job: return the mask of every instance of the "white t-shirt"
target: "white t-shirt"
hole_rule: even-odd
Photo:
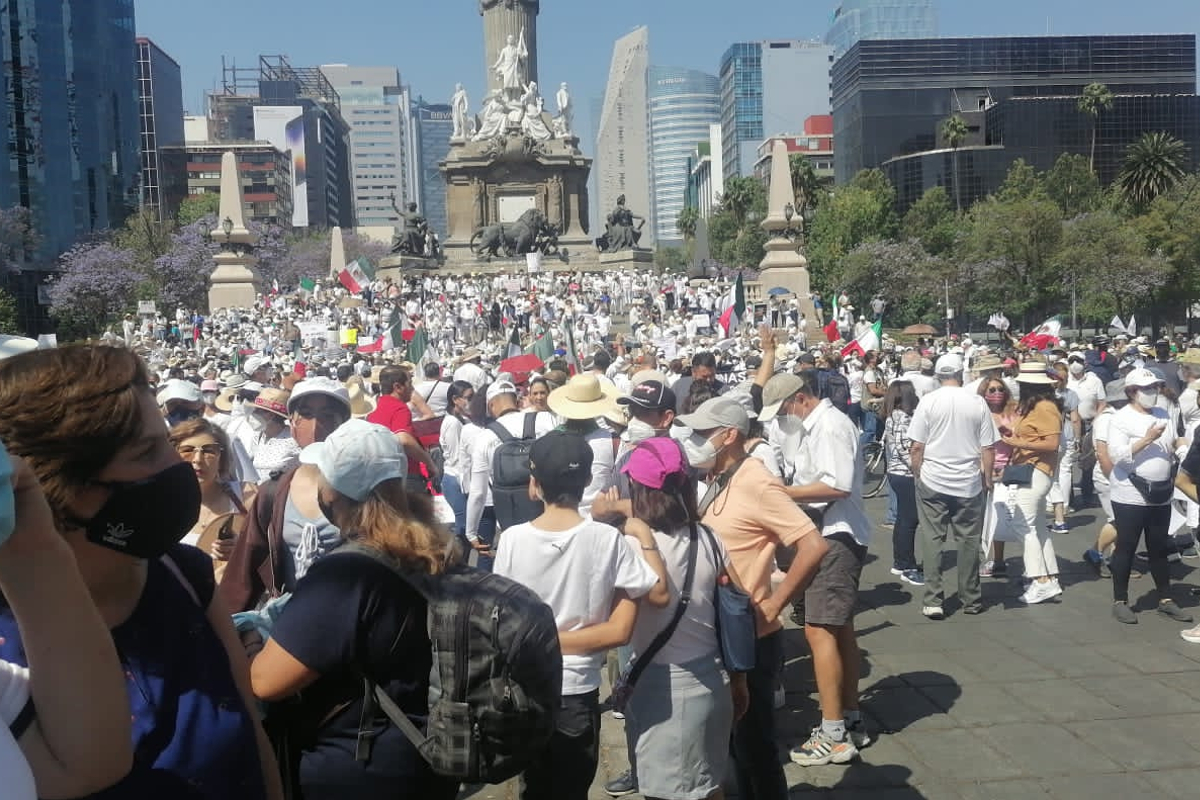
[[[644,595],[657,583],[657,575],[641,557],[637,544],[623,536],[613,527],[588,519],[571,529],[561,532],[544,531],[526,523],[508,528],[499,539],[493,570],[530,588],[553,610],[558,631],[573,631],[607,621],[611,613],[615,591],[622,590],[635,599]],[[588,654],[563,656],[563,695],[578,695],[599,689],[606,651]]]
[[[9,728],[29,701],[29,671],[24,668],[0,659],[0,776],[3,776],[4,788],[0,794],[7,800],[36,800],[37,794],[32,770]]]
[[[698,546],[691,600],[673,635],[651,661],[656,664],[685,664],[700,658],[715,656],[718,644],[716,635],[714,597],[719,567],[729,568],[729,556],[719,536],[710,537],[701,526],[697,526]],[[640,608],[630,643],[635,653],[644,652],[673,617],[686,581],[687,558],[690,535],[687,527],[668,534],[655,530],[653,534],[667,569],[671,601],[662,609],[645,604]],[[715,555],[713,551],[714,539],[718,549]]]
[[[478,525],[483,508],[494,505],[490,484],[491,468],[494,454],[501,444],[499,437],[487,428],[479,428],[468,440],[470,460],[460,466],[464,471],[462,477],[469,483],[466,534],[471,540],[478,531]],[[518,439],[524,435],[525,416],[529,413],[535,413],[537,417],[535,424],[535,438],[539,438],[554,429],[556,425],[554,418],[549,412],[509,412],[496,421]]]
[[[998,434],[993,418],[983,398],[963,387],[944,386],[920,399],[908,430],[910,441],[926,444],[920,475],[920,482],[932,491],[960,498],[974,497],[982,491],[981,448],[995,445]]]
[[[446,414],[448,399],[447,395],[450,385],[449,381],[443,379],[437,381],[427,380],[415,385],[413,390],[414,394],[420,396],[437,416],[442,416]]]
[[[1176,436],[1167,411],[1161,408],[1154,408],[1151,413],[1141,413],[1130,404],[1116,412],[1112,417],[1107,434],[1108,453],[1113,465],[1110,481],[1112,502],[1140,506],[1146,505],[1145,500],[1129,480],[1129,475],[1135,473],[1147,481],[1164,481],[1170,478]],[[1142,438],[1153,425],[1161,423],[1165,425],[1163,432],[1155,442],[1140,450],[1136,455],[1131,452],[1133,443]]]
[[[823,504],[825,512],[821,531],[823,536],[841,532],[850,533],[858,544],[868,546],[871,538],[872,526],[864,508],[862,495],[863,467],[858,429],[845,414],[839,412],[824,398],[802,423],[803,430],[794,460],[795,470],[792,476],[792,485],[805,485],[820,482],[849,495],[831,504]]]
[[[579,509],[579,513],[584,516],[588,516],[593,502],[597,495],[611,484],[615,460],[612,442],[612,432],[604,428],[599,428],[585,437],[593,453],[592,476],[591,482],[585,488]]]
[[[1093,443],[1103,443],[1107,444],[1112,420],[1117,410],[1109,406],[1094,418],[1092,426]],[[1103,472],[1099,459],[1097,459],[1093,471],[1093,482],[1098,493],[1107,494],[1109,490],[1109,478]]]
[[[477,392],[482,390],[487,384],[488,380],[487,373],[477,364],[473,362],[466,362],[457,368],[452,376],[455,381],[464,381],[471,384]]]

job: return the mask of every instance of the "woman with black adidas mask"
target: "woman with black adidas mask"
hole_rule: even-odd
[[[104,346],[79,346],[24,354],[0,363],[0,440],[30,464],[43,486],[60,532],[70,545],[93,601],[110,630],[127,678],[135,755],[133,770],[117,784],[90,797],[107,798],[166,797],[203,800],[277,798],[282,795],[273,756],[253,712],[245,655],[222,603],[215,599],[211,558],[179,542],[198,517],[200,495],[194,472],[176,453],[149,388],[145,366],[130,350]],[[21,637],[11,610],[0,606],[0,658],[24,664]]]

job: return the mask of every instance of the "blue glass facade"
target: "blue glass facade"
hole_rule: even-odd
[[[938,17],[934,0],[844,0],[836,11],[830,28],[824,41],[835,48],[835,53],[838,57],[846,52],[857,42],[864,39],[889,39],[930,38],[938,36]]]
[[[164,187],[184,185],[183,175],[163,176],[159,148],[184,144],[183,108],[181,74],[179,65],[149,39],[137,38],[141,177],[139,200],[142,208],[156,215],[160,222],[173,218],[184,196],[178,193],[171,197]]]
[[[10,0],[0,8],[0,47],[6,104],[3,113],[7,158],[0,166],[0,206],[22,205],[31,209],[41,241],[41,258],[53,258],[91,232],[118,226],[138,203],[140,170],[138,92],[133,0]]]
[[[676,229],[676,219],[685,206],[690,173],[690,158],[699,143],[709,139],[710,126],[720,119],[719,80],[714,76],[690,69],[651,67],[648,73],[648,88],[651,160],[653,176],[651,221],[657,243],[677,247],[683,241]]]
[[[446,184],[439,166],[449,152],[449,142],[453,133],[453,123],[451,106],[444,104],[432,105],[419,101],[413,104],[416,121],[420,177],[420,210],[427,219],[431,229],[445,242],[448,235],[448,225]]]

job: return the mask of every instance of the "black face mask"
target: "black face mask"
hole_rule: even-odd
[[[179,542],[197,522],[200,510],[201,492],[192,465],[181,462],[145,480],[107,484],[113,490],[107,502],[91,520],[79,523],[86,531],[87,541],[137,558],[156,559],[164,555],[171,546]]]

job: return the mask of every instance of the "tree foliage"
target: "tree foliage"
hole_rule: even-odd
[[[699,218],[699,210],[693,206],[687,206],[681,210],[676,219],[676,231],[686,240],[693,239],[696,235],[697,226]]]
[[[120,314],[131,310],[136,300],[138,287],[145,275],[138,269],[137,254],[105,241],[97,241],[78,245],[62,255],[59,261],[60,273],[50,281],[49,288],[52,312],[59,322],[60,328],[69,331],[67,338],[77,338],[100,331]]]
[[[1104,198],[1099,182],[1086,159],[1079,155],[1065,154],[1060,156],[1051,170],[1046,173],[1044,182],[1046,192],[1050,199],[1056,203],[1066,218],[1097,210],[1102,205]]]
[[[1085,87],[1077,105],[1079,110],[1092,118],[1092,128],[1090,154],[1088,165],[1094,175],[1095,154],[1099,122],[1099,118],[1102,113],[1112,108],[1114,101],[1114,96],[1107,86],[1101,83],[1091,83]]]
[[[6,289],[0,287],[0,334],[17,334],[21,333],[21,328],[16,300]]]
[[[906,213],[901,227],[903,234],[906,238],[918,240],[927,252],[933,255],[942,255],[950,252],[955,245],[960,226],[955,214],[955,211],[945,187],[937,186],[928,190]]]
[[[1164,132],[1152,132],[1143,135],[1128,148],[1124,165],[1117,182],[1125,199],[1135,210],[1144,210],[1156,198],[1169,190],[1185,175],[1188,161],[1188,150],[1184,142]]]
[[[176,216],[176,220],[180,227],[185,227],[206,217],[211,216],[215,219],[219,212],[220,195],[216,193],[205,193],[196,195],[190,195],[182,201]]]
[[[828,280],[840,273],[842,259],[862,243],[894,238],[897,228],[894,206],[895,191],[880,170],[864,170],[857,175],[850,184],[838,190],[823,204],[812,225],[808,243],[808,256],[817,284],[828,291],[836,288]]]

